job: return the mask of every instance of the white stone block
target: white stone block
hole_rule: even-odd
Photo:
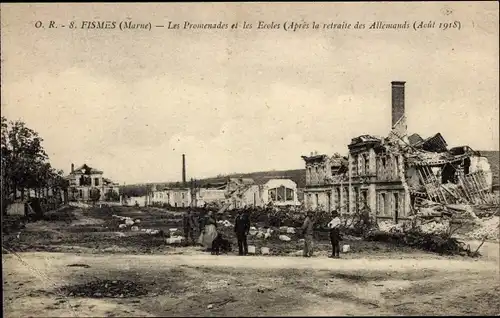
[[[249,245],[248,248],[248,253],[251,254],[255,254],[256,252],[256,247],[252,245]]]
[[[291,239],[289,236],[285,235],[280,235],[279,238],[281,241],[290,241]]]
[[[350,245],[343,245],[342,247],[342,251],[343,253],[347,253],[350,252]]]

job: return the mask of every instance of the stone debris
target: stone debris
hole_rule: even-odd
[[[343,245],[342,247],[342,251],[343,253],[347,253],[350,252],[350,245]]]
[[[282,233],[288,233],[288,228],[287,226],[283,226],[279,228],[279,232]]]
[[[450,229],[449,222],[446,222],[442,220],[440,221],[434,221],[430,222],[420,225],[420,229],[421,229],[423,233],[442,234],[447,233]]]
[[[291,239],[289,236],[285,235],[279,235],[279,239],[282,241],[290,241]]]
[[[269,255],[270,253],[270,249],[267,247],[262,247],[261,250],[261,254],[264,255]]]
[[[256,247],[252,245],[249,245],[248,248],[248,253],[251,254],[256,254]]]
[[[295,234],[295,228],[291,227],[288,227],[286,233],[289,234]]]
[[[154,235],[159,234],[160,231],[159,230],[151,229],[141,229],[141,231],[144,230],[144,232],[148,233],[146,234]]]
[[[466,236],[472,239],[480,240],[484,239],[490,240],[494,240],[499,241],[499,226],[500,228],[499,220],[500,218],[497,216],[493,216],[495,217],[485,218],[479,221],[479,228],[476,229],[466,234]]]
[[[171,236],[173,237],[166,238],[166,244],[182,244],[184,241],[186,239],[182,236]]]
[[[131,231],[135,232],[139,231],[139,227],[137,226],[132,226],[131,229]]]
[[[218,221],[217,222],[217,223],[222,225],[226,227],[230,227],[235,226],[232,223],[227,220],[220,220]]]

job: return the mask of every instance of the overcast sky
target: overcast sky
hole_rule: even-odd
[[[53,166],[69,172],[70,164],[88,164],[104,171],[107,176],[121,183],[168,181],[181,179],[181,154],[186,153],[188,178],[212,176],[223,173],[304,168],[301,156],[312,152],[346,154],[350,139],[361,134],[387,135],[391,120],[391,80],[406,81],[406,110],[409,130],[426,137],[440,131],[451,146],[468,145],[477,150],[497,150],[499,141],[499,65],[498,2],[422,3],[210,4],[1,4],[1,36],[2,74],[1,99],[2,115],[11,120],[21,119],[41,135]],[[286,21],[369,23],[377,21],[405,22],[414,20],[461,21],[461,30],[310,30],[293,32],[255,29],[257,21],[282,23]],[[66,23],[85,20],[127,20],[157,25],[188,20],[194,23],[223,21],[229,24],[245,20],[254,26],[253,30],[203,30],[199,31],[156,29],[150,30],[103,30],[35,29],[35,21]]]

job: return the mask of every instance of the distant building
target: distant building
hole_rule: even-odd
[[[271,203],[275,206],[299,206],[300,204],[297,187],[297,184],[293,181],[289,179],[271,179],[260,187],[261,202],[261,206],[265,206]]]
[[[105,201],[107,197],[111,197],[119,199],[119,185],[107,178],[103,178],[103,172],[84,164],[75,170],[74,165],[73,163],[71,166],[71,173],[66,178],[69,182],[68,196],[70,201],[90,201],[90,191],[93,187],[100,191],[100,201]],[[111,195],[107,193],[114,193]]]
[[[229,205],[228,209],[234,209],[248,207],[263,207],[272,202],[275,206],[296,206],[300,205],[297,192],[297,186],[295,182],[289,179],[278,179],[260,180],[258,185],[253,179],[247,178],[221,178],[198,184],[192,184],[191,187],[167,187],[153,191],[152,202],[154,203],[167,204],[173,207],[184,207],[193,206],[200,207],[214,205]]]
[[[147,206],[151,203],[150,202],[149,196],[145,195],[143,196],[122,196],[121,200],[121,204],[124,206]]]

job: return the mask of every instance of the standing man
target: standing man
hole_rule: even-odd
[[[186,241],[186,245],[189,245],[190,243],[194,245],[195,241],[194,235],[194,231],[195,223],[194,216],[190,209],[188,209],[188,211],[184,214],[183,219],[183,225],[184,233]]]
[[[370,220],[371,210],[367,204],[368,203],[364,202],[363,206],[360,212],[361,216],[360,217],[362,223],[362,227],[364,231],[367,231],[369,228],[371,224]]]
[[[301,228],[302,233],[304,236],[305,243],[303,252],[303,256],[306,257],[311,257],[313,254],[313,226],[314,228],[313,212],[308,210],[307,215]]]
[[[332,247],[332,253],[330,257],[331,258],[340,258],[339,254],[340,252],[340,242],[341,238],[340,231],[340,219],[337,212],[336,210],[332,211],[332,220],[328,223],[328,227],[330,230],[330,239]]]
[[[243,210],[238,210],[238,213],[236,217],[235,222],[234,230],[236,234],[237,238],[239,251],[239,255],[247,255],[248,253],[247,235],[248,235],[250,227],[250,222],[247,213],[243,214]]]

